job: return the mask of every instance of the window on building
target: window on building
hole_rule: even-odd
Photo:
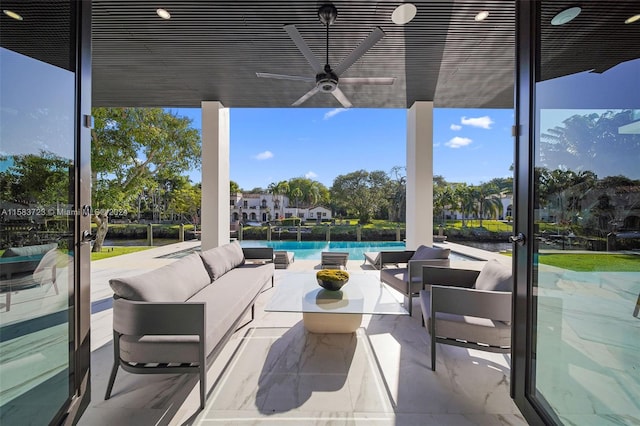
[[[248,202],[249,201],[245,200],[243,202],[243,207],[246,208],[248,207]]]

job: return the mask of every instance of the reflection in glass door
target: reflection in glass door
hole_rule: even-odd
[[[640,301],[640,19],[637,1],[584,2],[577,8],[575,3],[543,1],[539,3],[539,25],[536,73],[533,100],[532,210],[530,298],[531,304],[528,385],[526,392],[531,402],[557,422],[568,424],[640,424],[640,318],[638,313]]]
[[[87,363],[77,354],[78,319],[76,301],[78,283],[77,268],[78,190],[78,116],[76,48],[76,3],[67,1],[3,2],[0,44],[0,369],[0,424],[45,424],[61,421],[77,392],[78,365]]]

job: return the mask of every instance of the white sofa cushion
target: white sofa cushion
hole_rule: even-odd
[[[194,253],[170,264],[149,272],[136,276],[121,278],[114,278],[109,281],[112,289],[117,296],[130,300],[136,301],[159,302],[183,302],[212,282],[199,255]]]

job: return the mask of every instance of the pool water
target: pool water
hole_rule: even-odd
[[[280,251],[289,251],[295,253],[295,259],[308,260],[320,260],[322,251],[345,252],[349,252],[349,260],[364,260],[364,252],[391,251],[401,251],[405,250],[405,242],[373,241],[362,242],[344,241],[305,241],[301,242],[293,241],[273,241],[245,240],[240,243],[242,247],[271,247],[275,250]],[[451,253],[450,258],[454,260],[467,260],[469,259],[455,253]]]
[[[251,240],[245,240],[240,243],[242,247],[270,247],[278,251],[288,251],[294,253],[295,259],[306,260],[320,260],[322,251],[349,252],[349,260],[360,260],[364,261],[364,252],[391,251],[401,251],[405,250],[405,242],[399,242],[375,241],[363,242],[341,241],[332,242],[316,241],[306,241],[302,242],[292,241],[273,241]],[[161,258],[180,258],[200,250],[200,246],[165,255],[159,256]],[[449,258],[452,260],[476,260],[474,259],[451,251]]]

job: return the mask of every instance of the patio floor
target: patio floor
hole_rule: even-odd
[[[510,356],[439,345],[437,372],[430,371],[429,336],[421,326],[419,304],[414,302],[414,316],[366,316],[360,329],[354,335],[319,335],[306,332],[301,322],[301,314],[264,312],[263,308],[275,290],[270,289],[259,295],[256,306],[256,319],[235,333],[208,371],[208,396],[206,408],[200,411],[197,379],[190,375],[133,375],[119,370],[111,400],[102,400],[113,359],[111,335],[112,312],[105,300],[111,296],[108,279],[116,275],[132,275],[175,261],[157,256],[197,246],[200,242],[185,242],[92,263],[92,390],[92,401],[79,424],[92,426],[119,424],[151,425],[212,424],[242,425],[269,424],[316,425],[320,424],[415,425],[512,425],[527,424],[509,396]],[[297,260],[286,270],[275,270],[275,286],[287,271],[318,269],[320,260]],[[348,270],[378,274],[359,260],[349,260]],[[480,267],[483,262],[464,262],[465,266]],[[392,290],[400,302],[402,295]]]

